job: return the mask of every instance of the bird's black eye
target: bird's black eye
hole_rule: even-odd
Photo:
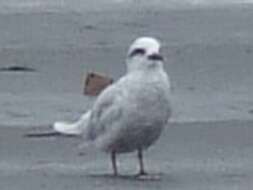
[[[145,49],[141,48],[137,48],[133,50],[129,55],[131,57],[133,57],[137,55],[144,55],[146,53]]]

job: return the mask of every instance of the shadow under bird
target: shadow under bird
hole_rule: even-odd
[[[143,160],[143,151],[152,145],[159,137],[164,127],[166,126],[171,115],[170,94],[170,83],[169,78],[163,67],[164,61],[163,57],[160,52],[161,46],[159,40],[149,37],[140,37],[133,42],[128,51],[126,62],[127,70],[126,74],[113,84],[109,86],[99,95],[91,109],[84,113],[78,121],[74,123],[58,122],[54,123],[53,128],[56,132],[68,135],[82,136],[85,145],[93,145],[97,148],[110,154],[111,158],[113,171],[114,175],[118,175],[116,158],[117,154],[137,151],[139,163],[139,170],[138,175],[146,175]]]

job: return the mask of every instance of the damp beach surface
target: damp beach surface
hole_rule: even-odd
[[[251,162],[253,157],[252,145],[253,93],[253,36],[253,6],[249,4],[209,6],[165,6],[160,0],[155,4],[136,3],[132,1],[115,1],[98,6],[85,1],[69,3],[61,0],[62,4],[56,1],[17,2],[13,1],[7,3],[0,1],[0,189],[120,189],[248,189],[252,187],[253,170]],[[49,131],[53,122],[59,120],[74,121],[93,104],[94,98],[83,95],[85,76],[90,71],[98,72],[117,80],[125,71],[124,61],[129,44],[136,38],[144,35],[158,37],[164,45],[163,53],[166,58],[165,68],[171,78],[173,90],[172,100],[174,111],[172,119],[158,142],[145,153],[146,169],[152,174],[151,179],[137,179],[133,177],[136,172],[136,154],[128,154],[120,156],[120,172],[122,176],[115,178],[111,176],[112,172],[108,156],[102,153],[92,151],[80,152],[77,147],[81,139],[59,137],[41,138],[26,138],[25,134],[36,131]]]
[[[137,169],[137,158],[136,154],[124,154],[119,156],[119,166],[120,176],[114,177],[112,173],[109,156],[103,153],[92,150],[80,151],[75,147],[81,140],[71,137],[66,138],[60,137],[36,138],[23,136],[28,132],[41,130],[41,128],[32,128],[28,130],[17,128],[1,127],[0,132],[1,144],[0,155],[0,185],[1,189],[39,189],[113,189],[117,188],[129,190],[132,189],[175,189],[183,190],[196,189],[250,189],[253,184],[252,180],[253,174],[252,162],[253,156],[252,146],[253,142],[251,135],[253,131],[252,122],[225,121],[227,122],[202,122],[179,124],[172,124],[165,129],[163,134],[158,142],[145,153],[145,160],[146,168],[149,173],[149,177],[145,178],[136,178]]]

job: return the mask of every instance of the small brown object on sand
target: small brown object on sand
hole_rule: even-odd
[[[109,77],[105,76],[102,75],[97,73],[91,72],[89,72],[86,77],[85,81],[84,94],[86,95],[95,96],[99,95],[101,91],[107,87],[109,85],[113,83],[113,79]]]

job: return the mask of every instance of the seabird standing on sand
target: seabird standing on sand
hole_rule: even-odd
[[[96,147],[110,154],[111,158],[114,175],[118,175],[116,159],[117,154],[137,151],[140,169],[138,175],[146,175],[143,162],[143,152],[158,139],[163,129],[167,124],[168,120],[171,115],[170,94],[170,84],[168,76],[163,67],[164,60],[160,52],[161,45],[158,40],[150,37],[142,37],[135,40],[129,49],[126,61],[127,69],[127,73],[116,82],[108,87],[99,95],[92,108],[85,113],[77,122],[70,124],[63,122],[56,122],[53,127],[55,131],[65,134],[82,136],[84,140],[87,144],[92,143]]]

